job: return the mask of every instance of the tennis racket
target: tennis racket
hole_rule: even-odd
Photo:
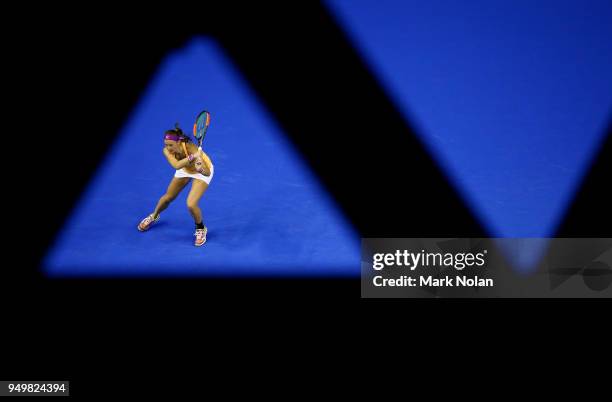
[[[210,124],[210,113],[207,111],[201,111],[197,117],[193,127],[193,134],[195,138],[198,142],[198,149],[201,150],[202,148],[202,143],[205,136],[208,128]]]
[[[212,164],[209,157],[202,151],[202,143],[207,131],[210,124],[211,117],[209,111],[201,111],[198,115],[194,124],[193,129],[193,134],[195,138],[198,142],[198,149],[199,153],[209,169],[210,169]]]

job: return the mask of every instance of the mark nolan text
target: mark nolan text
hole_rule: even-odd
[[[446,276],[443,278],[436,278],[432,276],[420,276],[418,282],[413,277],[403,276],[391,279],[380,276],[375,276],[373,279],[374,286],[380,287],[389,286],[412,287],[416,286],[427,287],[494,287],[494,280],[490,278],[481,278],[477,276],[472,277],[464,276],[458,276],[452,277]]]
[[[435,278],[431,276],[425,276],[427,277],[420,276],[420,286],[431,286],[435,287],[446,286],[450,287],[454,286],[479,287],[493,287],[493,279],[489,278],[480,278],[477,276],[471,277],[463,276],[449,277],[447,276],[443,278]]]

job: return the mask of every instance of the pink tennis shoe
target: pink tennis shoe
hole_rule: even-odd
[[[156,222],[160,219],[160,215],[157,216],[157,218],[153,218],[153,214],[150,214],[142,220],[138,226],[138,230],[142,232],[143,232],[147,230]]]
[[[196,229],[195,234],[195,241],[194,245],[197,246],[201,246],[206,242],[207,228],[205,227],[202,229]]]

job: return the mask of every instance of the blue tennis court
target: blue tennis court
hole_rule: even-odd
[[[548,237],[553,235],[601,143],[612,111],[612,2],[605,0],[465,0],[402,1],[396,0],[327,0],[327,5],[389,95],[404,115],[416,128],[421,140],[492,237]]]
[[[358,274],[360,239],[284,134],[276,125],[214,41],[204,38],[196,38],[166,58],[99,169],[44,261],[47,273],[52,276],[192,276],[341,276]],[[194,223],[186,208],[187,187],[148,232],[142,233],[135,229],[139,221],[152,211],[175,173],[162,154],[163,133],[178,121],[189,134],[198,111],[204,108],[211,112],[212,120],[204,145],[215,166],[215,176],[200,204],[209,233],[207,243],[202,247],[193,247]]]

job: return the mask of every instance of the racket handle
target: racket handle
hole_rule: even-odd
[[[210,165],[206,159],[205,156],[204,152],[202,150],[201,144],[198,148],[198,152],[200,156],[209,169],[210,169]]]
[[[200,148],[201,157],[203,161],[206,165],[209,170],[211,170],[211,168],[212,164],[210,159]]]

